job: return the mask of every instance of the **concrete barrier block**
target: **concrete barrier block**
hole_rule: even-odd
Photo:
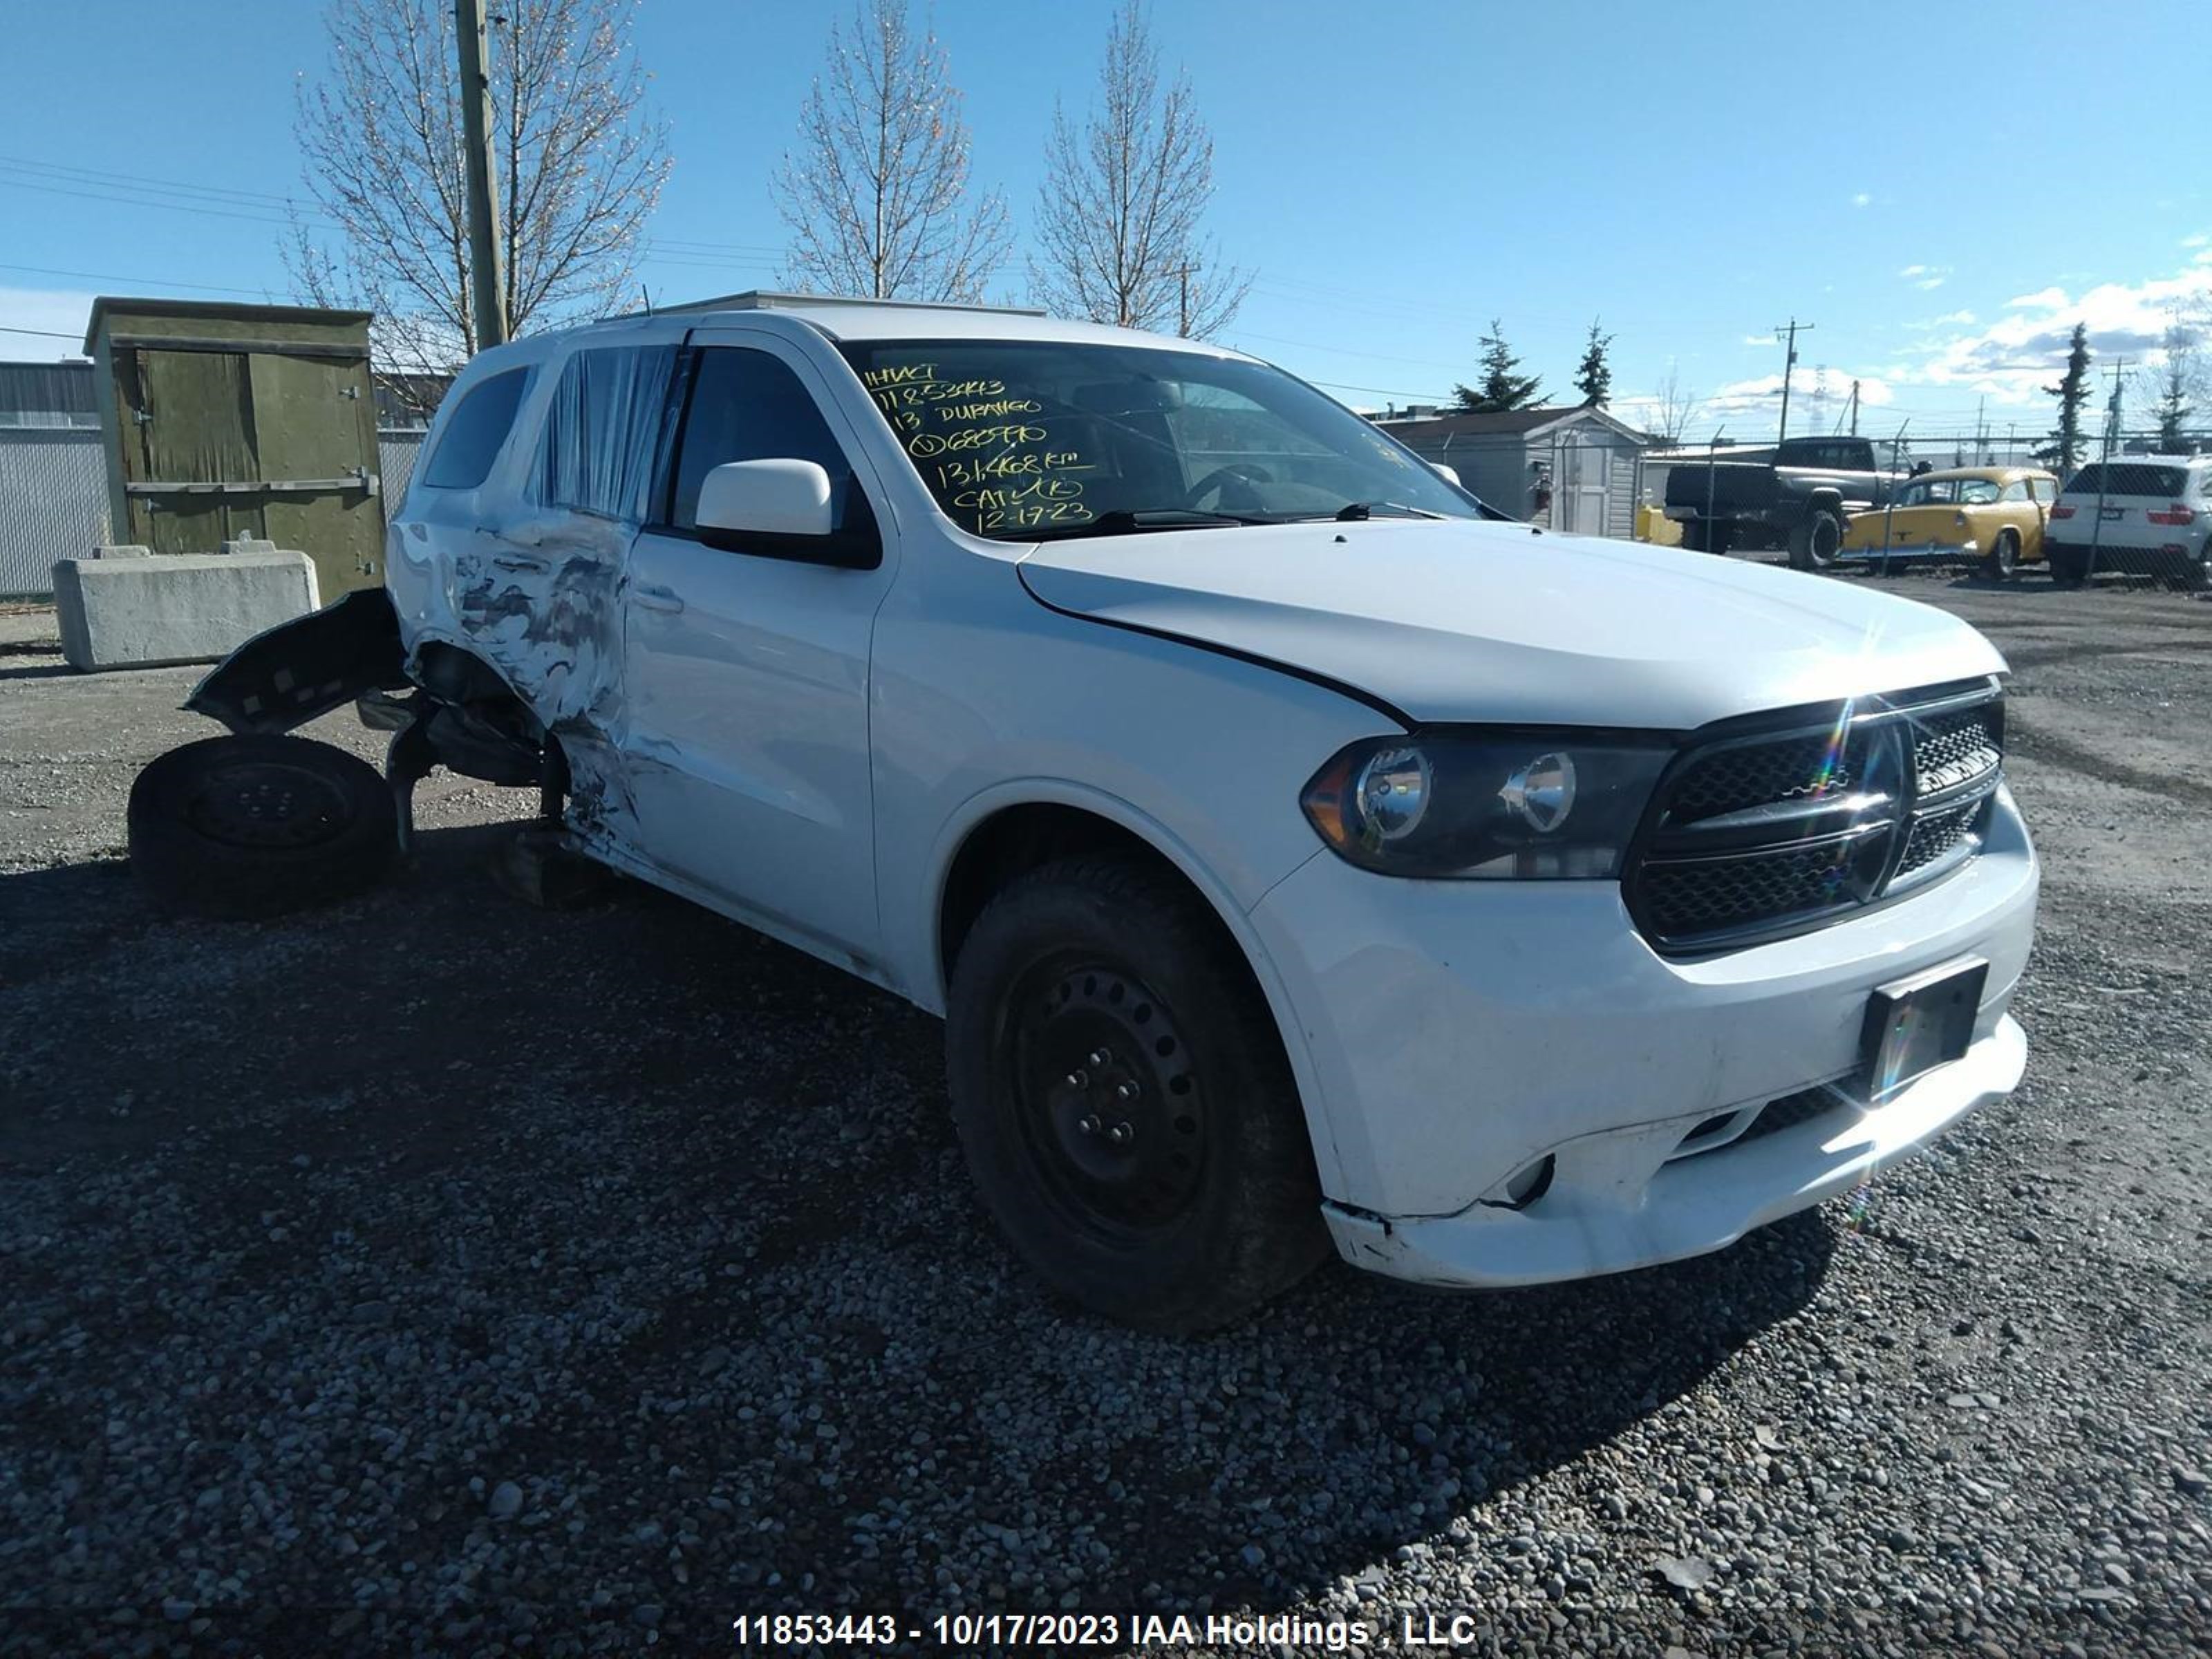
[[[319,607],[315,569],[305,553],[289,550],[236,553],[63,559],[53,566],[55,601],[64,659],[82,672],[220,660],[247,638]]]

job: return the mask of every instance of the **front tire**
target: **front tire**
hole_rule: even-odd
[[[392,796],[375,770],[352,755],[320,742],[289,736],[248,734],[212,738],[171,750],[144,767],[132,786],[127,809],[128,848],[131,869],[158,901],[171,909],[222,920],[270,917],[346,896],[368,888],[380,877],[398,847]]]
[[[1129,859],[1085,856],[1054,863],[1015,880],[987,905],[961,945],[947,1000],[948,1067],[956,1127],[979,1195],[1018,1254],[1054,1291],[1107,1317],[1152,1329],[1187,1334],[1234,1322],[1304,1276],[1329,1251],[1307,1129],[1277,1030],[1244,960],[1217,918],[1175,879]]]
[[[1841,550],[1844,526],[1836,514],[1820,508],[1792,526],[1790,535],[1790,563],[1799,570],[1824,571],[1832,568]]]

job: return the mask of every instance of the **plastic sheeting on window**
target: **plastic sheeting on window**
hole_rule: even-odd
[[[569,359],[553,392],[538,461],[536,495],[541,503],[635,523],[644,519],[676,349],[673,343],[646,347],[606,348],[579,351]]]

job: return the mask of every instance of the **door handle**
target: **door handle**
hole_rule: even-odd
[[[672,589],[659,585],[642,584],[635,586],[632,591],[634,599],[641,608],[671,614],[680,613],[684,610],[684,602]]]
[[[545,559],[526,555],[502,555],[494,556],[492,562],[496,568],[514,573],[542,574],[549,568]]]

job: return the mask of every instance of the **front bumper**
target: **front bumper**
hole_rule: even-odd
[[[1710,1249],[1853,1183],[2017,1083],[2026,1041],[2005,1012],[2031,944],[2039,874],[2010,793],[2001,789],[1983,854],[1931,887],[1809,933],[1700,959],[1662,958],[1634,931],[1615,883],[1410,882],[1376,877],[1324,854],[1285,878],[1252,914],[1297,1021],[1309,1059],[1309,1111],[1338,1248],[1353,1263],[1434,1283],[1507,1285],[1633,1268]],[[1875,987],[1968,956],[1990,963],[1970,1052],[1869,1112],[1843,1106],[1795,1127],[1674,1158],[1699,1125],[1848,1078],[1857,1068],[1867,1000]],[[1497,1207],[1515,1180],[1550,1157],[1550,1184],[1519,1210]]]
[[[1752,1230],[1843,1193],[1913,1151],[1971,1111],[2010,1092],[2021,1077],[2027,1049],[2023,1029],[2008,1015],[1974,1043],[1965,1058],[1935,1071],[1870,1110],[1842,1097],[1823,1114],[1759,1139],[1735,1141],[1669,1161],[1695,1116],[1579,1138],[1555,1150],[1556,1171],[1544,1196],[1521,1211],[1478,1205],[1455,1216],[1395,1221],[1331,1205],[1326,1215],[1340,1253],[1356,1266],[1422,1283],[1473,1287],[1504,1287],[1593,1276],[1672,1261],[1723,1248]]]

